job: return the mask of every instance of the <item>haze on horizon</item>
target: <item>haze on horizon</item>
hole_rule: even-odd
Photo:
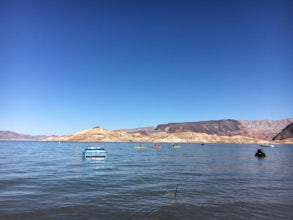
[[[225,0],[221,1],[213,0],[172,0],[124,1],[112,0],[86,1],[54,0],[0,0],[0,104],[0,130],[8,130],[26,134],[67,134],[97,126],[108,129],[132,128],[150,126],[165,123],[225,119],[229,118],[239,120],[281,119],[293,117],[293,1],[287,0]]]

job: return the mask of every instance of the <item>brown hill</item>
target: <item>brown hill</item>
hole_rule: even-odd
[[[281,131],[284,127],[293,122],[292,117],[291,119],[275,120],[241,120],[239,121],[230,119],[222,120],[203,121],[197,122],[172,123],[158,125],[155,130],[164,132],[171,133],[179,131],[190,131],[200,133],[210,134],[222,136],[233,136],[237,135],[266,140],[272,140],[273,137]]]
[[[158,131],[163,131],[169,133],[171,133],[179,131],[190,131],[198,133],[213,134],[223,136],[230,136],[237,135],[241,134],[241,123],[235,120],[228,119],[226,120],[216,120],[208,121],[192,122],[176,123],[162,124],[157,126],[156,129]]]
[[[289,139],[293,138],[293,123],[292,123],[285,128],[278,134],[272,139],[274,140],[280,140]]]
[[[62,136],[58,137],[54,136],[48,138],[45,136],[41,136],[25,135],[7,131],[0,131],[0,139],[5,140],[36,140],[59,141],[72,141],[95,142],[175,142],[198,142],[221,143],[265,143],[271,141],[273,137],[277,135],[284,127],[293,122],[293,119],[287,119],[274,121],[270,120],[246,121],[240,121],[229,119],[224,120],[219,120],[196,122],[175,123],[163,124],[159,125],[156,127],[150,127],[131,129],[118,130],[112,131],[98,127],[75,133],[76,134]],[[284,141],[276,137],[275,140],[279,143],[293,143],[293,139],[284,139],[287,141]]]
[[[51,137],[46,140],[49,141],[72,141],[95,142],[158,142],[181,143],[187,142],[190,143],[252,143],[266,143],[266,141],[252,138],[248,137],[239,136],[225,136],[211,135],[203,133],[197,133],[190,131],[178,131],[173,133],[161,132],[154,132],[147,136],[139,133],[130,133],[123,131],[111,131],[97,127],[83,131],[79,132],[72,135],[63,136],[59,137]]]
[[[255,138],[262,139],[271,140],[288,125],[293,122],[293,118],[287,118],[289,119],[275,120],[243,120],[239,121],[243,126],[247,133],[246,136],[254,137]]]
[[[132,135],[124,131],[109,131],[109,130],[98,127],[94,127],[94,128],[78,132],[74,134],[70,135],[63,136],[57,137],[50,137],[46,139],[49,141],[73,141],[94,142],[116,142],[123,141],[127,142],[131,141],[137,136],[142,136],[139,134],[134,134]]]

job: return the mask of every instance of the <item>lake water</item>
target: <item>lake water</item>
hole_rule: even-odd
[[[134,143],[99,143],[93,144],[106,148],[108,152],[107,158],[103,160],[83,160],[81,150],[90,144],[88,143],[28,142],[0,141],[0,219],[129,219],[293,219],[293,145],[279,145],[273,148],[265,148],[266,158],[258,159],[254,155],[259,145],[240,145],[208,144],[202,146],[198,144],[181,144],[182,149],[172,149],[170,144],[162,144],[163,149],[151,149],[152,143],[145,143],[146,149],[133,149]],[[174,194],[178,183],[177,195]]]

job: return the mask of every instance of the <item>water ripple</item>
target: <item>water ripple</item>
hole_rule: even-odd
[[[292,146],[279,146],[266,151],[267,157],[261,161],[253,156],[257,146],[251,145],[207,145],[203,148],[198,144],[182,144],[182,148],[175,150],[170,148],[171,144],[162,144],[163,149],[151,149],[152,143],[145,143],[146,149],[142,150],[134,149],[132,143],[99,143],[109,151],[107,158],[103,160],[86,160],[82,158],[82,150],[88,143],[18,142],[12,142],[0,141],[0,160],[0,219],[289,219],[293,217],[293,174],[292,165],[293,150]],[[175,191],[178,183],[178,189],[175,197]]]

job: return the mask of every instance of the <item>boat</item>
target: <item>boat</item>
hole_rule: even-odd
[[[264,150],[260,148],[260,150],[259,148],[255,154],[255,157],[257,157],[261,158],[266,156],[264,152],[262,151]]]
[[[172,147],[172,148],[177,149],[181,148],[181,146],[173,144]]]
[[[107,150],[106,152],[105,148],[89,146],[90,147],[86,147],[83,151],[83,154],[84,158],[105,158],[107,154]]]
[[[152,147],[152,148],[157,149],[163,148],[162,147],[162,146],[158,144],[157,144],[153,146]]]
[[[272,144],[262,144],[259,146],[264,147],[274,147],[274,145]]]
[[[137,145],[133,147],[136,149],[145,149],[145,146],[141,145]]]

